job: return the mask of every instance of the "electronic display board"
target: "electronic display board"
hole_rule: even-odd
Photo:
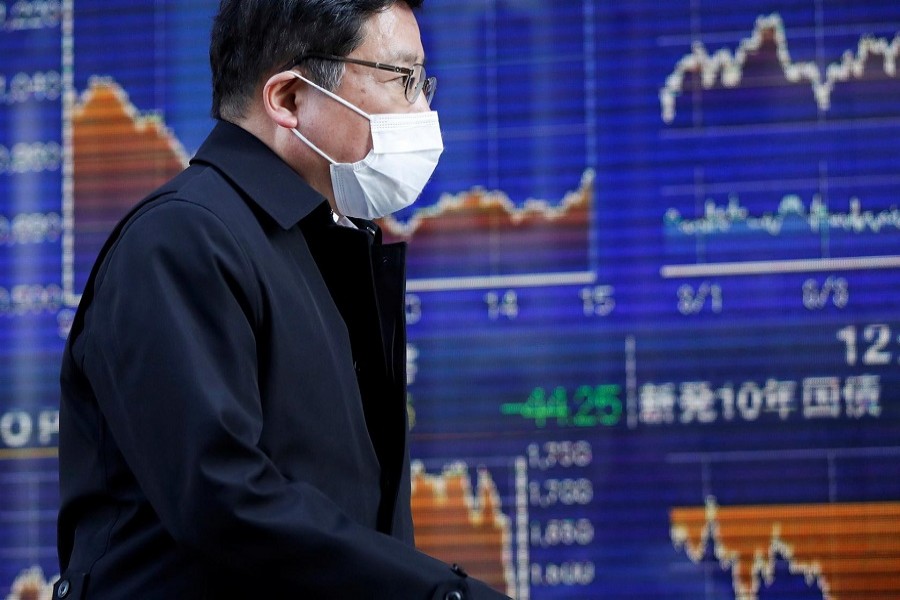
[[[413,454],[413,504],[418,546],[473,573],[520,600],[617,598],[842,600],[900,597],[900,207],[900,5],[890,0],[652,1],[429,0],[419,15],[429,73],[440,80],[432,108],[439,111],[446,149],[437,172],[416,205],[380,222],[387,237],[408,241],[408,398]],[[211,128],[208,33],[216,1],[19,0],[0,2],[0,564],[0,597],[33,598],[57,575],[55,524],[57,504],[58,371],[64,340],[95,255],[117,219],[137,200],[183,167]]]

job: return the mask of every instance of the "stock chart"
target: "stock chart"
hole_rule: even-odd
[[[619,598],[848,600],[900,597],[900,312],[900,146],[900,6],[889,0],[670,1],[429,0],[418,15],[429,69],[441,82],[432,106],[440,115],[446,149],[435,175],[417,204],[379,222],[387,239],[407,241],[408,407],[413,459],[412,498],[417,544],[520,600]],[[101,0],[0,1],[0,349],[0,598],[41,598],[56,575],[58,376],[62,346],[94,258],[113,225],[135,201],[183,168],[211,127],[208,30],[217,2],[136,0],[114,9]]]

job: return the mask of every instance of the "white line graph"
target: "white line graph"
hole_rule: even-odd
[[[662,120],[669,124],[675,119],[677,98],[684,92],[686,74],[698,76],[703,89],[711,89],[719,85],[726,88],[736,88],[742,83],[745,65],[750,57],[759,51],[767,41],[775,43],[777,57],[788,83],[805,83],[811,86],[818,107],[822,112],[830,109],[832,92],[836,84],[862,78],[867,64],[872,57],[880,57],[885,76],[893,77],[897,76],[897,60],[900,55],[900,32],[892,39],[869,36],[861,36],[855,51],[845,50],[839,61],[831,63],[823,70],[814,62],[794,62],[789,51],[785,27],[780,15],[772,14],[758,17],[751,35],[740,42],[735,52],[723,48],[710,54],[702,42],[694,41],[691,52],[680,59],[659,93]]]

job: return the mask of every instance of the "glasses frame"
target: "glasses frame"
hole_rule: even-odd
[[[300,56],[293,60],[288,68],[292,68],[309,59],[319,59],[354,64],[391,72],[406,76],[405,91],[405,97],[412,105],[417,101],[420,93],[425,92],[426,103],[430,105],[436,88],[436,77],[426,77],[424,65],[418,65],[422,71],[421,83],[415,86],[411,86],[415,69],[378,62],[327,54],[309,53]]]

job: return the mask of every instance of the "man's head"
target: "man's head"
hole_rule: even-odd
[[[222,0],[212,29],[210,59],[213,81],[213,117],[236,121],[245,115],[246,108],[264,81],[299,56],[313,54],[347,56],[361,44],[365,35],[364,26],[369,17],[398,3],[417,9],[424,0],[284,0],[277,2],[266,0]],[[329,90],[334,90],[339,83],[344,69],[340,62],[309,59],[303,66],[312,79]]]
[[[418,25],[412,10],[423,4],[419,0],[222,0],[213,29],[210,56],[214,86],[213,115],[238,124],[263,141],[335,207],[329,161],[294,136],[295,129],[330,159],[343,164],[362,160],[373,147],[369,120],[299,78],[291,69],[368,114],[424,112],[430,110],[425,93],[412,101],[406,96],[406,76],[359,63],[384,63],[408,69],[424,64],[425,57]],[[339,59],[305,58],[312,54],[333,56]],[[360,62],[344,62],[339,58],[349,58]]]

